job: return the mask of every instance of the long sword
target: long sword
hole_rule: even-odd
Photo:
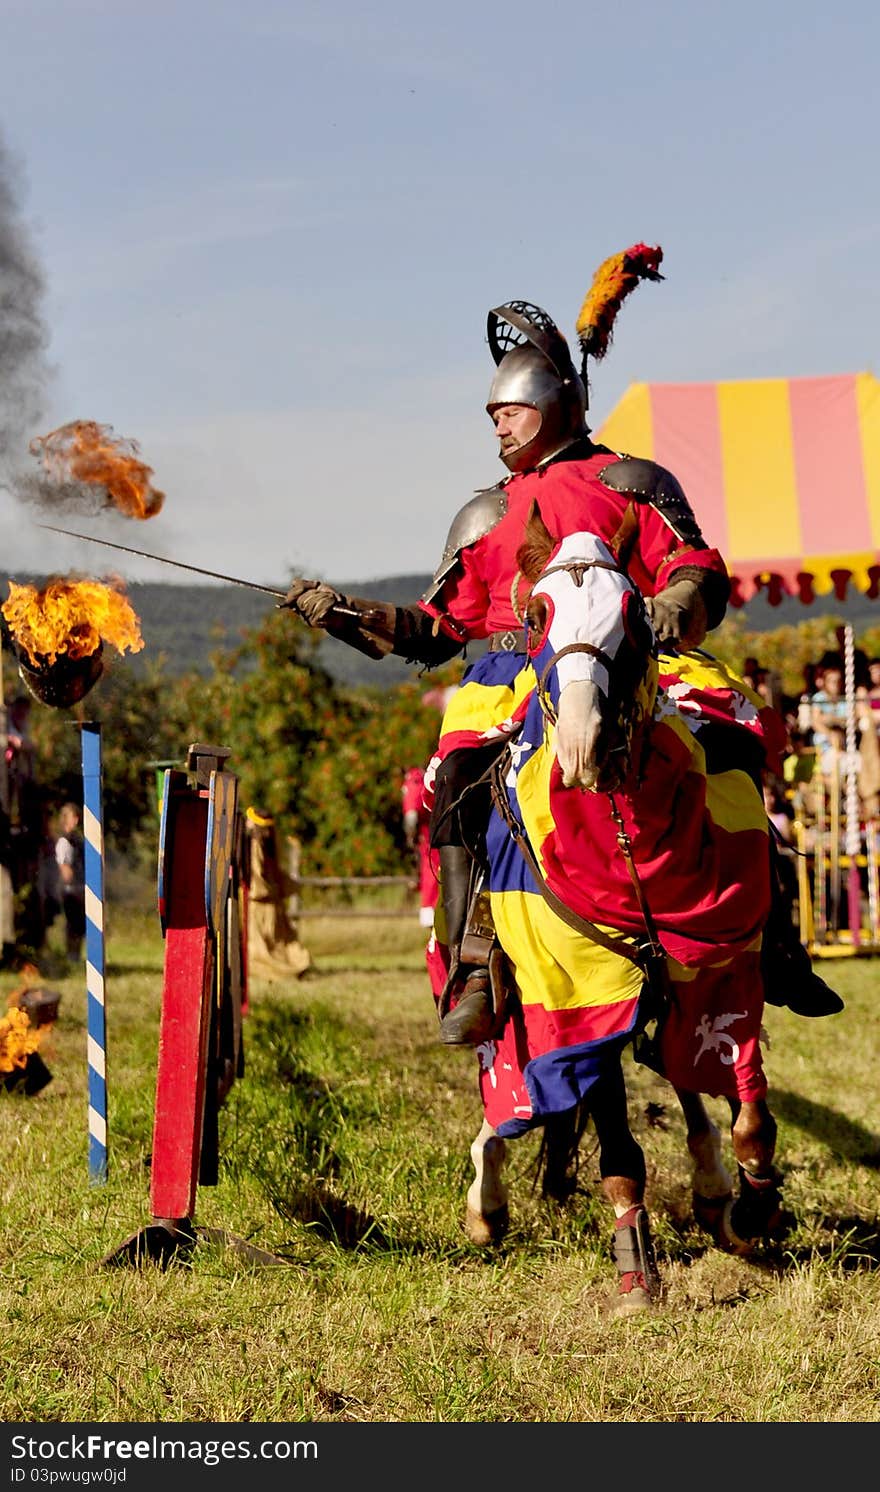
[[[287,593],[264,585],[188,564],[92,536],[41,523],[36,525],[42,529],[107,547],[138,557],[144,558],[216,579],[241,587],[257,590],[283,600]],[[356,617],[361,614],[350,608],[334,605],[331,610],[338,615]]]

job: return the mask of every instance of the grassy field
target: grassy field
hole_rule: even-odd
[[[110,1268],[101,1260],[150,1219],[148,1179],[164,944],[153,911],[118,907],[109,902],[107,933],[109,1176],[102,1186],[88,1181],[85,981],[50,952],[41,965],[45,983],[61,992],[60,1017],[42,1051],[53,1081],[37,1096],[0,1092],[2,1307],[5,1335],[0,1374],[0,1420],[21,1422],[855,1422],[880,1420],[880,1246],[877,1221],[880,1132],[878,965],[871,959],[827,961],[822,970],[848,1001],[843,1015],[813,1022],[768,1008],[768,1069],[793,1232],[786,1245],[749,1262],[720,1254],[693,1222],[683,1123],[671,1091],[654,1074],[627,1061],[633,1127],[647,1150],[651,1216],[666,1289],[665,1303],[651,1316],[611,1321],[610,1217],[599,1195],[592,1136],[585,1141],[578,1191],[565,1211],[541,1202],[532,1185],[538,1138],[526,1137],[510,1148],[513,1229],[499,1252],[478,1250],[463,1235],[464,1195],[472,1173],[467,1149],[481,1122],[473,1053],[441,1048],[425,977],[418,918],[305,918],[300,932],[314,959],[311,973],[287,986],[255,982],[245,1026],[245,1070],[221,1113],[221,1176],[197,1195],[196,1224],[225,1231],[279,1257],[259,1265],[219,1242],[200,1241],[189,1259],[168,1267]],[[19,983],[13,971],[2,971],[0,996]]]

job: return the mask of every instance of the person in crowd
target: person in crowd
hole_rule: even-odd
[[[425,768],[411,767],[405,771],[402,787],[402,806],[404,837],[414,863],[413,889],[419,893],[419,923],[428,930],[432,927],[439,886],[439,868],[436,863],[436,854],[430,847],[430,811],[425,804],[424,791]]]
[[[36,768],[36,750],[30,731],[31,698],[25,694],[18,694],[8,703],[5,761],[8,808],[5,860],[9,873],[14,901],[14,926],[15,942],[37,952],[44,945],[45,935],[38,884],[40,850],[43,836],[43,812]]]
[[[812,744],[812,703],[813,697],[820,685],[820,672],[819,665],[808,661],[802,668],[803,687],[798,700],[797,713],[797,727],[806,744]]]
[[[777,671],[761,666],[757,672],[755,689],[758,694],[781,715],[785,716],[785,702],[780,675]]]
[[[778,864],[781,887],[791,916],[798,903],[798,888],[796,867],[794,858],[795,842],[793,809],[782,784],[771,774],[765,774],[763,785],[764,806],[775,837],[778,851]]]
[[[65,926],[65,944],[67,956],[73,963],[79,960],[86,931],[85,896],[85,850],[83,834],[80,826],[81,818],[79,806],[70,800],[62,805],[58,817],[58,834],[54,845],[59,874],[62,908]]]
[[[44,802],[42,809],[42,830],[38,856],[36,882],[39,899],[41,921],[46,937],[62,911],[62,902],[60,872],[56,852],[56,843],[50,803]]]
[[[833,768],[832,756],[835,756],[836,748],[832,732],[836,729],[845,729],[847,714],[847,703],[844,691],[844,678],[843,667],[836,654],[825,656],[820,666],[821,674],[821,687],[816,690],[811,699],[811,723],[813,744],[818,754],[818,764],[823,776],[831,776]]]

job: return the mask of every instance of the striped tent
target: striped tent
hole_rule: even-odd
[[[808,605],[815,597],[832,593],[844,601],[848,586],[874,600],[880,593],[880,383],[871,373],[686,384],[633,383],[593,437],[615,450],[653,459],[672,471],[682,484],[707,539],[724,553],[733,581],[731,604],[738,607],[762,590],[772,606],[790,594]]]

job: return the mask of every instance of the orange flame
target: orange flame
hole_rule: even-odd
[[[144,647],[139,620],[125,595],[113,586],[97,581],[72,582],[58,578],[49,581],[40,591],[35,586],[9,581],[10,596],[0,608],[15,641],[36,666],[54,663],[60,653],[76,660],[95,653],[102,641],[110,643],[122,654],[127,648],[136,653]]]
[[[27,1011],[11,1005],[5,1016],[0,1017],[0,1074],[6,1074],[26,1066],[28,1056],[37,1050],[44,1036],[50,1028],[48,1025],[38,1028],[32,1026]]]
[[[145,519],[157,514],[163,506],[165,494],[152,486],[153,470],[140,459],[137,441],[113,435],[112,427],[91,421],[72,421],[44,436],[37,436],[30,443],[29,450],[40,460],[44,470],[55,482],[73,481],[106,489],[107,505],[130,517]]]
[[[7,996],[7,1013],[0,1018],[0,1074],[8,1074],[16,1069],[23,1069],[27,1064],[28,1056],[35,1052],[54,1024],[54,1018],[36,1025],[32,1023],[28,1010],[21,1005],[30,990],[41,986],[41,977],[35,965],[26,962],[21,971],[22,984]]]

